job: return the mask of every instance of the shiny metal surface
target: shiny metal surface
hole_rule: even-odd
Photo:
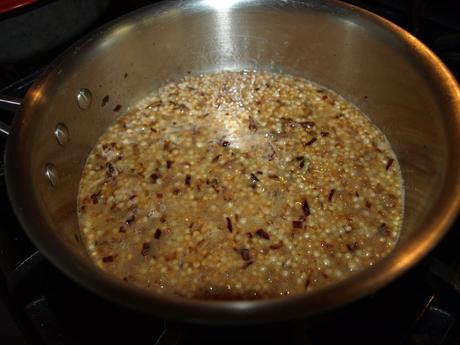
[[[9,136],[10,134],[10,127],[2,122],[0,122],[0,135]]]
[[[80,109],[84,110],[88,109],[91,105],[92,99],[92,95],[90,90],[86,89],[81,89],[77,94],[77,105],[78,105]]]
[[[69,133],[68,129],[66,125],[62,123],[58,123],[54,131],[54,134],[57,141],[61,146],[63,146],[67,144],[69,140]]]
[[[20,107],[22,100],[18,98],[9,96],[3,95],[0,94],[0,109],[6,110],[9,111],[15,111]]]
[[[58,185],[59,179],[57,171],[55,166],[51,163],[47,163],[45,166],[44,173],[44,175],[49,182],[52,187],[56,187]]]
[[[7,146],[6,173],[8,189],[19,220],[28,234],[44,254],[67,275],[94,291],[113,300],[150,313],[192,321],[223,322],[255,322],[286,319],[308,315],[336,307],[372,292],[406,271],[428,253],[444,234],[458,212],[460,201],[460,93],[458,84],[437,57],[411,35],[387,21],[365,11],[333,1],[197,0],[165,3],[146,8],[124,17],[87,37],[58,58],[28,93],[16,118]],[[79,240],[76,207],[78,185],[85,159],[98,138],[115,119],[149,92],[188,73],[198,74],[224,69],[253,69],[287,73],[306,78],[332,89],[360,107],[386,134],[399,158],[405,182],[406,194],[405,219],[401,239],[394,252],[370,269],[359,273],[344,282],[309,294],[270,300],[221,302],[190,300],[174,297],[159,296],[117,280],[97,269],[89,260]],[[63,148],[52,135],[57,123],[65,123],[72,135],[72,140]],[[53,188],[43,177],[43,170],[48,162],[53,162],[60,175],[59,185]],[[82,88],[92,91],[92,106],[82,111],[74,99]]]

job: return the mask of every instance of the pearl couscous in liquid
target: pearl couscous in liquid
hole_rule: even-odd
[[[383,133],[377,129],[363,113],[335,93],[304,80],[285,75],[254,72],[223,72],[202,76],[189,76],[180,82],[166,85],[127,114],[119,118],[102,136],[88,158],[80,185],[78,209],[81,232],[89,254],[96,265],[130,284],[142,286],[158,293],[210,299],[246,299],[275,297],[311,291],[340,281],[374,264],[392,250],[399,236],[403,215],[403,182],[397,159]]]

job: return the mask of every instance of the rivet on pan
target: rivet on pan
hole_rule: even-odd
[[[77,103],[80,109],[85,110],[89,108],[91,104],[92,99],[92,95],[91,92],[87,89],[82,89],[78,92],[77,97]]]
[[[45,177],[47,178],[51,185],[51,186],[56,187],[58,183],[58,177],[55,166],[51,163],[47,163],[49,164],[46,164],[44,172]]]
[[[54,131],[54,134],[58,143],[62,146],[64,146],[69,140],[69,133],[68,129],[64,124],[60,123],[58,123]]]

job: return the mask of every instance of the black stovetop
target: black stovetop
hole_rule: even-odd
[[[322,320],[302,320],[272,325],[222,327],[189,325],[144,315],[109,302],[87,291],[63,275],[46,260],[28,239],[17,222],[9,203],[0,161],[0,344],[121,344],[308,344],[324,345],[341,343],[348,344],[460,344],[460,252],[456,249],[460,240],[460,222],[455,223],[447,236],[427,258],[408,273],[377,293],[359,301]],[[460,8],[458,0],[406,0],[354,0],[349,2],[368,9],[396,23],[413,33],[437,53],[460,80]],[[79,37],[74,37],[65,44],[30,59],[0,64],[0,94],[22,97],[46,65],[62,50]],[[152,1],[112,2],[99,20],[88,30],[131,10]],[[0,120],[11,122],[12,114],[0,111]],[[4,150],[4,140],[0,138],[0,151]]]

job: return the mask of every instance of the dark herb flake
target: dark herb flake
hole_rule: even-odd
[[[160,177],[158,174],[154,173],[150,175],[150,178],[153,183],[156,183],[157,181]]]
[[[249,249],[243,248],[239,250],[239,252],[241,256],[244,261],[250,261],[251,259],[251,257]]]
[[[207,180],[206,183],[212,187],[215,191],[217,193],[219,193],[220,192],[219,187],[220,185],[217,179],[215,178],[211,179],[213,180]]]
[[[274,160],[275,155],[276,157],[276,152],[272,144],[271,143],[267,144],[269,145],[271,152],[268,156],[268,161],[270,161]]]
[[[143,243],[141,253],[142,256],[145,256],[149,253],[150,249],[150,244],[148,243]]]
[[[301,221],[293,221],[292,224],[293,228],[298,229],[302,228],[303,226],[303,222]]]
[[[256,230],[255,234],[259,237],[263,239],[269,240],[270,238],[269,234],[264,230],[263,229],[260,229]]]
[[[149,109],[162,106],[163,104],[164,103],[160,100],[158,100],[148,105],[147,108]]]
[[[389,170],[393,163],[394,163],[394,159],[390,158],[387,163],[385,169],[388,170]]]
[[[112,255],[108,255],[110,256],[106,256],[102,258],[103,263],[109,263],[113,262],[113,258],[114,259]]]
[[[255,180],[253,181],[259,182],[260,181],[256,175],[252,173],[250,174],[251,180]]]
[[[245,269],[247,268],[255,262],[251,260],[252,261],[249,261],[245,262],[245,263],[242,268]]]
[[[252,172],[250,175],[249,181],[250,179],[250,185],[252,188],[256,188],[258,182],[260,182],[259,178],[254,174]]]
[[[391,235],[391,233],[388,227],[385,223],[383,223],[379,226],[378,230],[378,232],[381,236],[385,236],[387,237]]]
[[[269,248],[273,250],[277,250],[281,248],[283,245],[283,243],[281,242],[276,244],[270,245],[270,247]]]
[[[352,253],[356,251],[359,247],[359,244],[357,242],[353,242],[355,243],[347,244],[346,246],[349,252]]]
[[[255,132],[257,131],[257,127],[256,123],[254,119],[250,114],[249,116],[249,125],[248,127],[251,132]]]
[[[335,191],[335,189],[331,189],[331,190],[328,197],[328,201],[331,202],[333,198]]]
[[[304,199],[302,202],[302,210],[305,216],[307,217],[311,214],[309,205],[307,199]]]
[[[98,192],[90,195],[90,199],[91,198],[93,204],[98,204],[100,196],[101,196],[101,191]]]
[[[316,142],[317,140],[316,136],[315,138],[314,136],[313,138],[308,141],[309,142],[304,143],[304,146],[309,146]]]
[[[227,229],[231,234],[233,232],[233,228],[231,219],[228,217],[226,217],[226,221]]]
[[[315,126],[315,122],[311,121],[305,121],[303,122],[299,122],[299,123],[303,128],[310,129],[314,127]]]

